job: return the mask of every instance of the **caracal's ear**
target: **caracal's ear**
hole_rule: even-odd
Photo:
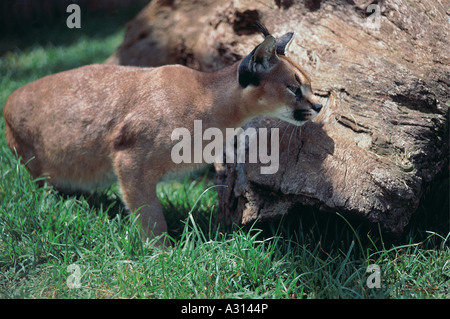
[[[239,82],[241,86],[246,87],[251,84],[252,85],[258,86],[260,81],[260,76],[262,73],[266,73],[270,71],[274,65],[278,63],[279,59],[276,54],[277,48],[277,42],[272,35],[267,35],[262,43],[255,48],[248,56],[244,58],[240,65],[238,70],[238,74]]]
[[[268,35],[263,42],[257,47],[253,56],[251,60],[251,67],[250,67],[253,72],[262,72],[270,70],[279,60],[276,54],[277,46],[276,40],[272,35]]]
[[[277,46],[277,48],[276,53],[280,55],[286,55],[285,53],[287,48],[292,41],[294,33],[292,32],[288,32],[276,40]]]

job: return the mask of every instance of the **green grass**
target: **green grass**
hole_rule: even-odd
[[[0,297],[5,298],[283,298],[291,299],[308,298],[450,298],[450,234],[448,226],[448,214],[441,209],[424,215],[437,217],[425,222],[418,217],[400,242],[393,244],[375,230],[349,222],[339,216],[321,216],[302,207],[296,216],[291,215],[281,222],[242,228],[219,225],[217,221],[218,204],[213,180],[207,170],[198,176],[159,184],[158,191],[169,225],[172,247],[164,248],[154,245],[154,241],[142,242],[134,218],[123,214],[117,186],[92,198],[62,196],[50,187],[39,188],[6,146],[4,135],[4,121],[0,118]],[[0,57],[0,110],[13,90],[42,76],[94,62],[102,62],[122,40],[123,29],[115,29],[98,37],[81,34],[61,44],[43,41],[12,50]],[[366,271],[368,264],[377,264],[381,270],[381,288],[369,288],[366,283],[369,275]],[[80,288],[68,287],[75,274],[68,266],[73,264],[78,267]],[[448,191],[448,178],[439,186]],[[448,203],[448,193],[442,199]]]

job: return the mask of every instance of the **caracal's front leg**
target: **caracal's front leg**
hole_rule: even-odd
[[[152,238],[159,236],[167,232],[167,226],[160,202],[156,194],[156,186],[159,176],[148,167],[143,167],[137,159],[130,158],[128,154],[120,154],[115,158],[114,168],[119,181],[124,201],[130,211],[139,216],[138,220],[142,227],[143,237]],[[168,246],[168,239],[161,238],[161,242]]]

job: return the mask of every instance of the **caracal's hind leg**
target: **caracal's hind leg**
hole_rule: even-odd
[[[8,147],[19,157],[23,165],[26,165],[27,170],[30,172],[31,176],[35,179],[42,176],[42,166],[40,161],[36,157],[35,151],[32,144],[28,143],[23,139],[17,133],[9,123],[5,117],[5,136]],[[37,185],[44,186],[44,180],[39,180]]]

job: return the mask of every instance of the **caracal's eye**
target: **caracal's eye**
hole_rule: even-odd
[[[293,93],[293,94],[297,94],[296,93],[297,88],[293,86],[287,85],[287,89]]]
[[[300,88],[298,87],[287,85],[287,89],[295,95],[297,99],[300,99],[302,96],[302,92]]]

